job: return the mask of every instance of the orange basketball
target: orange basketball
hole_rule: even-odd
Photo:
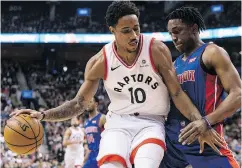
[[[4,138],[8,148],[12,151],[18,154],[22,154],[24,155],[34,153],[42,143],[43,141],[44,135],[44,131],[41,123],[37,119],[33,118],[26,114],[21,114],[13,117],[8,120],[6,125],[4,129]]]

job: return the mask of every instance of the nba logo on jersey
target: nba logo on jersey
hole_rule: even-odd
[[[191,63],[195,61],[197,57],[193,58],[192,57],[189,61],[189,63]]]

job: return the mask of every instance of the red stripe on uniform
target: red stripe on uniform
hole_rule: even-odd
[[[206,84],[205,107],[205,114],[207,115],[213,112],[219,105],[222,101],[223,86],[217,76],[209,75],[211,74],[206,74]],[[230,164],[233,168],[239,168],[239,166],[234,157],[231,151],[228,147],[227,143],[225,142],[223,146],[224,146],[224,148],[220,148],[220,152],[225,156],[226,156]],[[222,136],[220,137],[224,137],[223,124],[219,123],[216,126],[215,130]]]
[[[164,142],[162,140],[154,138],[151,138],[147,139],[143,141],[136,147],[135,147],[131,153],[130,160],[131,164],[134,164],[134,159],[139,148],[144,145],[150,143],[156,144],[160,146],[164,149],[165,152],[166,150],[166,146]]]
[[[224,148],[221,148],[219,149],[223,156],[226,156],[232,168],[239,168],[239,165],[233,155],[231,150],[228,147],[227,143],[224,143]],[[220,135],[222,137],[224,137],[224,133],[223,126],[222,124],[218,124],[215,129]]]
[[[117,162],[121,163],[124,167],[124,168],[128,168],[126,162],[124,158],[118,155],[114,154],[109,154],[111,155],[107,155],[103,157],[98,161],[98,165],[99,167],[105,163],[112,162]]]
[[[206,74],[206,84],[205,89],[206,87],[205,96],[205,115],[207,115],[214,111],[218,105],[222,102],[222,99],[223,87],[221,83],[217,77],[217,76],[212,75],[208,74]]]
[[[103,47],[103,53],[105,65],[105,71],[104,76],[104,80],[106,80],[108,71],[107,58],[106,54],[105,47]]]
[[[149,46],[149,54],[152,67],[155,72],[158,73],[158,71],[156,67],[155,66],[152,55],[152,46],[155,39],[156,38],[152,38]]]

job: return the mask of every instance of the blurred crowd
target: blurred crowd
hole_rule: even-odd
[[[107,7],[111,2],[100,2],[90,3],[74,2],[70,3],[62,2],[55,3],[45,2],[37,2],[33,3],[29,2],[26,5],[25,3],[19,4],[2,4],[3,8],[1,22],[1,32],[4,33],[81,33],[85,32],[102,33],[107,33],[109,31],[104,18]],[[141,32],[147,32],[166,31],[166,24],[164,24],[165,18],[169,12],[178,7],[185,6],[194,6],[201,12],[204,17],[205,23],[209,29],[210,28],[241,26],[240,14],[241,6],[240,2],[233,1],[229,2],[195,2],[197,3],[175,1],[171,3],[162,1],[161,2],[155,1],[157,2],[136,2],[140,12]],[[76,9],[81,7],[90,8],[91,12],[89,16],[79,16]],[[222,12],[215,12],[211,11],[212,5],[221,5]],[[66,9],[66,8],[68,8],[68,13]]]

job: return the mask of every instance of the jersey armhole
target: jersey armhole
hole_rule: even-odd
[[[155,66],[152,55],[152,46],[155,39],[156,38],[152,38],[150,42],[149,49],[149,53],[150,61],[153,69],[157,74],[158,72],[158,71],[156,67]]]
[[[105,45],[102,50],[103,50],[104,61],[105,63],[105,67],[104,80],[108,79],[107,78],[108,70],[107,58],[105,49]]]
[[[203,71],[211,75],[217,75],[216,70],[215,72],[214,68],[208,69],[204,63],[202,58],[203,54],[203,52],[200,57],[200,61],[199,59],[200,65]]]

